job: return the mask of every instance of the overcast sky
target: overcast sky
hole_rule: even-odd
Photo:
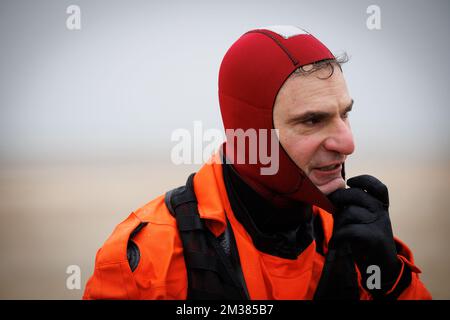
[[[277,1],[120,1],[100,0],[46,1],[0,0],[0,160],[33,159],[95,158],[100,155],[138,157],[144,154],[170,159],[171,133],[178,128],[193,130],[193,121],[202,120],[204,129],[222,128],[217,95],[217,78],[221,59],[231,44],[247,30],[268,25],[291,24],[305,28],[321,40],[335,53],[346,51],[351,58],[344,71],[355,106],[350,117],[357,145],[357,154],[362,157],[450,158],[449,126],[450,30],[450,1]],[[68,30],[66,8],[74,4],[81,8],[81,30]],[[370,15],[365,10],[374,3],[381,9],[381,30],[368,30],[366,21]]]

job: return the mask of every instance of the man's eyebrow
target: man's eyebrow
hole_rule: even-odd
[[[332,113],[321,111],[306,111],[305,113],[297,115],[287,121],[290,123],[300,123],[314,118],[315,119],[325,119],[332,116],[334,114]],[[354,100],[352,99],[349,105],[344,109],[344,113],[349,112],[351,111],[354,103]]]

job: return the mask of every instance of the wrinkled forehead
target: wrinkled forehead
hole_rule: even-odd
[[[346,100],[350,100],[348,91],[343,73],[336,64],[316,70],[311,73],[294,73],[285,81],[277,95],[275,102],[276,104],[280,102],[297,103],[305,102],[312,103],[319,103],[323,101],[331,99]],[[310,71],[313,67],[313,65],[307,65],[305,70]]]

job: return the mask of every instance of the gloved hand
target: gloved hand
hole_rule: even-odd
[[[380,268],[381,276],[381,290],[372,289],[371,293],[375,295],[382,295],[391,289],[399,275],[402,263],[398,258],[388,211],[389,203],[388,190],[386,186],[377,179],[368,175],[361,175],[348,180],[347,185],[351,188],[338,190],[329,195],[329,199],[335,206],[333,234],[331,241],[335,247],[349,245],[363,280],[363,284],[366,288],[367,278],[372,274],[367,274],[367,266],[376,265]]]

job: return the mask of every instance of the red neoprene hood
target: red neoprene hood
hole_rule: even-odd
[[[252,30],[244,34],[232,45],[225,55],[220,68],[219,77],[219,98],[222,117],[225,129],[241,129],[245,131],[249,129],[273,129],[273,109],[276,97],[283,84],[287,79],[297,68],[325,59],[335,59],[334,55],[317,39],[307,32],[299,28],[291,26],[275,26]],[[264,197],[276,204],[281,204],[296,201],[301,201],[316,205],[328,211],[333,211],[332,206],[327,198],[310,180],[304,173],[291,159],[283,148],[279,144],[279,165],[278,172],[273,175],[261,175],[261,168],[268,166],[258,160],[256,164],[233,162],[233,166],[243,180]],[[235,143],[230,144],[228,139],[224,146],[225,155],[229,154],[232,148],[235,156],[239,153],[248,152],[249,143],[244,149],[238,148]]]

